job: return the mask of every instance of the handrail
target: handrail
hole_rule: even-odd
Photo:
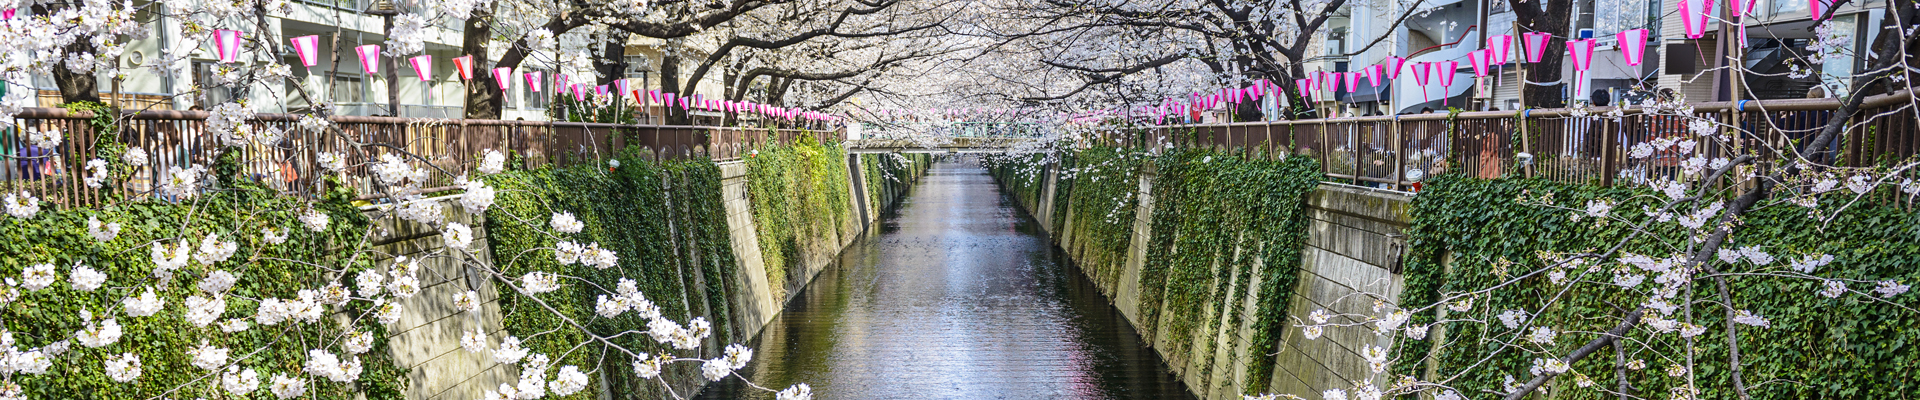
[[[1780,150],[1791,151],[1794,141],[1830,122],[1841,103],[1839,99],[1784,99],[1692,103],[1693,115],[1717,121],[1715,126],[1736,126],[1749,131],[1722,141],[1702,142],[1690,153],[1660,149],[1649,155],[1635,148],[1665,138],[1690,137],[1694,128],[1681,116],[1651,114],[1639,106],[1478,111],[1316,119],[1147,126],[1098,139],[1103,142],[1163,151],[1162,143],[1183,148],[1194,147],[1306,156],[1318,159],[1328,180],[1400,190],[1418,189],[1418,181],[1407,176],[1459,173],[1486,178],[1523,175],[1562,182],[1606,185],[1675,177],[1685,172],[1682,162],[1688,157],[1722,158],[1751,153],[1768,160],[1781,160]],[[1911,90],[1863,98],[1860,112],[1849,118],[1875,118],[1848,122],[1839,142],[1833,145],[1842,157],[1835,165],[1861,167],[1920,156],[1920,110],[1903,110],[1915,101]],[[1901,178],[1920,179],[1920,171],[1903,170]],[[1577,109],[1589,117],[1571,119]],[[1618,111],[1618,117],[1601,117]]]

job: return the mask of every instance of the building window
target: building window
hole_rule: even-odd
[[[521,77],[518,85],[523,94],[524,108],[532,110],[543,110],[547,108],[550,98],[553,94],[552,73],[547,71],[539,71],[542,76],[542,91],[538,92],[533,92],[526,85],[525,76],[524,72],[520,73]]]
[[[1770,6],[1771,11],[1774,15],[1789,14],[1805,14],[1809,12],[1809,6],[1808,2],[1800,0],[1772,0]]]
[[[1347,27],[1337,27],[1330,31],[1326,40],[1326,56],[1341,56],[1345,54],[1345,39],[1347,35]]]
[[[351,75],[335,75],[332,84],[332,98],[337,103],[360,103],[366,101],[364,80],[360,77]]]
[[[220,71],[220,65],[213,62],[203,61],[195,61],[193,65],[194,83],[203,89],[200,105],[202,109],[209,110],[218,105],[233,101],[235,97],[231,85],[218,85],[219,80],[217,75]]]
[[[1649,9],[1656,6],[1660,3],[1644,0],[1610,0],[1595,2],[1594,23],[1594,37],[1604,42],[1612,41],[1618,32],[1636,29],[1645,29],[1654,30],[1658,28],[1656,15],[1657,9]]]

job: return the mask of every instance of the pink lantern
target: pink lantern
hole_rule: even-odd
[[[469,55],[459,56],[451,59],[456,69],[462,80],[472,80],[472,62],[473,56]]]
[[[1527,63],[1536,63],[1541,62],[1544,57],[1544,53],[1553,36],[1551,33],[1541,32],[1527,32],[1522,34],[1522,40]]]
[[[1811,16],[1814,21],[1820,21],[1825,19],[1826,10],[1829,8],[1832,3],[1826,0],[1808,0],[1810,13]],[[1711,7],[1711,0],[1708,0],[1708,7]]]
[[[1370,85],[1376,88],[1380,87],[1382,78],[1387,78],[1384,76],[1385,72],[1385,66],[1381,65],[1371,65],[1366,70]]]
[[[575,84],[571,86],[575,99],[580,102],[584,102],[585,96],[585,92],[582,84]]]
[[[1621,47],[1622,53],[1627,65],[1632,66],[1636,66],[1641,64],[1643,60],[1646,43],[1649,32],[1645,29],[1635,29],[1617,33],[1617,40]]]
[[[1486,77],[1489,67],[1491,51],[1484,49],[1470,52],[1468,55],[1476,77]]]
[[[615,87],[617,90],[617,94],[623,94],[629,92],[630,81],[627,79],[619,79],[614,81]]]
[[[1296,84],[1300,97],[1304,99],[1311,99],[1311,92],[1313,84],[1312,79],[1301,78],[1303,79],[1296,79]]]
[[[523,75],[531,92],[537,93],[542,92],[541,87],[544,81],[542,71],[529,71]]]
[[[1400,57],[1388,57],[1382,65],[1385,72],[1385,77],[1390,80],[1398,78],[1402,72],[1404,68],[1405,59]]]
[[[1590,67],[1592,54],[1597,44],[1597,39],[1585,39],[1583,40],[1573,40],[1567,42],[1568,50],[1576,71],[1581,72],[1587,71]]]
[[[370,44],[356,47],[355,50],[359,58],[365,72],[369,74],[376,74],[378,69],[381,46]]]
[[[10,20],[14,18],[16,13],[17,9],[10,8],[0,12],[0,20]]]
[[[1340,77],[1340,73],[1334,72],[1322,72],[1321,78],[1327,83],[1325,89],[1329,92],[1338,92],[1341,86]]]
[[[565,74],[555,74],[554,77],[555,89],[561,92],[565,92],[571,88],[569,76]]]
[[[317,65],[317,44],[319,37],[316,35],[309,35],[289,39],[293,46],[303,65],[307,67],[312,67]]]
[[[609,85],[597,85],[595,89],[596,96],[605,97],[609,88]]]
[[[1575,86],[1574,93],[1580,93],[1583,87],[1582,83],[1585,72],[1590,69],[1592,53],[1598,41],[1594,39],[1586,39],[1584,40],[1575,40],[1567,42],[1568,50],[1573,66],[1576,71]]]
[[[242,32],[237,30],[223,29],[217,29],[213,33],[217,56],[221,63],[229,63],[237,61],[241,39]]]
[[[1513,35],[1497,35],[1488,37],[1487,50],[1489,50],[1494,57],[1490,57],[1490,63],[1494,65],[1502,65],[1511,61],[1511,49],[1513,46]]]
[[[1677,7],[1686,37],[1692,39],[1699,39],[1705,35],[1706,27],[1712,16],[1713,0],[1679,0]],[[1812,3],[1818,3],[1822,0],[1808,0]]]
[[[1432,63],[1418,62],[1414,64],[1412,69],[1416,85],[1421,87],[1424,101],[1430,101],[1430,97],[1427,93],[1426,87],[1430,79],[1429,72],[1433,67]]]
[[[1436,63],[1433,73],[1437,76],[1440,85],[1444,87],[1450,87],[1454,80],[1458,66],[1458,61],[1442,61]]]
[[[1358,92],[1358,79],[1361,73],[1357,72],[1348,72],[1343,74],[1345,78],[1346,85],[1348,89],[1348,92]]]
[[[507,91],[510,86],[513,69],[512,67],[500,67],[492,69],[492,73],[499,87],[503,92]]]
[[[1729,0],[1726,4],[1729,13],[1733,14],[1737,21],[1739,17],[1752,15],[1753,11],[1759,0]]]
[[[408,59],[409,63],[420,81],[424,82],[432,79],[432,57],[429,55],[422,55],[412,57]]]

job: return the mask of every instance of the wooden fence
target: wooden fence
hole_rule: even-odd
[[[410,153],[418,167],[429,164],[458,175],[472,170],[474,158],[487,148],[512,153],[524,168],[600,161],[631,147],[650,160],[735,159],[770,141],[791,143],[806,135],[843,142],[845,132],[812,132],[792,129],[738,128],[533,121],[418,119],[383,117],[337,116],[330,119],[340,132],[307,132],[297,128],[298,116],[289,114],[260,114],[249,124],[258,129],[277,128],[286,132],[283,140],[273,144],[256,143],[227,149],[206,131],[207,111],[149,111],[124,115],[115,131],[97,135],[89,123],[94,115],[53,108],[29,108],[15,115],[14,124],[0,128],[0,153],[6,156],[0,167],[0,188],[9,193],[25,190],[49,202],[65,206],[97,205],[110,197],[137,198],[151,195],[170,168],[212,167],[213,158],[226,151],[238,151],[243,176],[290,195],[313,195],[324,172],[316,158],[322,151],[348,154],[348,183],[364,194],[374,193],[368,163],[386,153]],[[86,164],[103,138],[146,150],[150,162],[113,189],[93,189],[84,184]],[[29,132],[56,129],[64,135],[60,144],[49,150],[29,143]],[[349,141],[374,145],[351,151]]]
[[[1563,182],[1605,185],[1678,176],[1684,160],[1698,154],[1709,160],[1751,153],[1763,160],[1781,160],[1780,149],[1793,149],[1822,130],[1840,104],[1834,98],[1696,103],[1693,115],[1716,122],[1715,131],[1732,137],[1725,141],[1703,141],[1688,155],[1676,150],[1657,151],[1646,157],[1629,156],[1636,145],[1695,137],[1685,117],[1644,113],[1638,108],[1623,109],[1618,118],[1606,116],[1616,108],[1596,106],[1580,117],[1571,108],[1512,112],[1468,112],[1264,122],[1159,126],[1097,138],[1109,145],[1145,147],[1197,147],[1310,156],[1321,161],[1328,180],[1396,190],[1412,190],[1417,177],[1452,172],[1487,178],[1521,175]],[[1836,166],[1883,166],[1914,158],[1920,131],[1912,96],[1903,94],[1870,97],[1848,125],[1836,147],[1840,154]]]

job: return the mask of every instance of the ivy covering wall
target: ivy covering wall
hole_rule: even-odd
[[[1320,169],[1314,160],[1304,157],[1269,158],[1204,150],[1181,150],[1154,156],[1136,150],[1095,147],[1058,157],[1068,166],[1055,188],[1056,217],[1073,214],[1067,233],[1085,242],[1091,256],[1075,258],[1088,275],[1112,284],[1124,279],[1137,279],[1140,333],[1150,341],[1168,343],[1162,354],[1194,354],[1193,337],[1211,323],[1214,329],[1238,329],[1244,318],[1253,317],[1247,376],[1256,377],[1243,382],[1246,394],[1264,392],[1274,367],[1272,353],[1287,325],[1286,314],[1300,266],[1307,225],[1305,195],[1316,187]],[[1030,207],[1043,200],[1044,178],[1027,179],[1032,172],[1045,170],[1040,156],[1014,156],[989,164],[1004,185]],[[1124,276],[1124,264],[1135,222],[1140,177],[1151,179],[1152,207],[1146,257],[1138,276]],[[1211,352],[1190,357],[1189,371],[1208,371],[1213,358]],[[1237,305],[1251,295],[1257,300],[1255,315],[1245,315]],[[1231,346],[1238,343],[1217,343],[1213,346]]]
[[[1753,399],[1857,398],[1861,399],[1908,398],[1920,389],[1920,317],[1883,302],[1871,302],[1854,295],[1831,299],[1817,295],[1818,281],[1734,277],[1729,281],[1737,307],[1769,318],[1771,327],[1740,329],[1743,375]],[[1544,202],[1577,207],[1594,198],[1625,199],[1637,193],[1625,189],[1561,184],[1525,179],[1485,180],[1443,175],[1430,181],[1413,205],[1402,308],[1429,306],[1445,294],[1486,288],[1515,275],[1543,267],[1540,253],[1601,250],[1627,236],[1629,226],[1573,217],[1575,213],[1539,206]],[[1826,253],[1836,259],[1815,274],[1860,279],[1920,280],[1920,215],[1885,206],[1857,205],[1826,225],[1809,218],[1804,207],[1767,206],[1745,216],[1732,244],[1762,244],[1784,260],[1805,253]],[[1528,379],[1532,354],[1506,352],[1473,367],[1498,346],[1481,345],[1491,333],[1478,323],[1446,322],[1445,339],[1451,345],[1433,353],[1432,340],[1401,340],[1396,373],[1415,374],[1428,367],[1419,358],[1431,353],[1435,377],[1473,370],[1454,384],[1463,394],[1500,390],[1505,375]],[[1618,321],[1590,316],[1618,314],[1637,305],[1611,303],[1645,298],[1613,285],[1577,285],[1562,303],[1538,315],[1543,324],[1591,332],[1609,329]],[[1695,304],[1694,315],[1710,332],[1695,343],[1698,386],[1703,398],[1735,398],[1726,361],[1723,312],[1713,301]],[[1543,300],[1561,289],[1542,274],[1475,300],[1470,317],[1487,320],[1508,309],[1539,310]],[[1665,397],[1667,390],[1683,383],[1663,370],[1675,360],[1658,359],[1630,345],[1626,360],[1643,360],[1647,368],[1626,370],[1626,378],[1642,397]],[[1615,356],[1595,356],[1573,364],[1573,369],[1610,388],[1615,384]],[[1678,335],[1652,335],[1638,328],[1629,337],[1668,354],[1686,354]],[[1618,398],[1573,385],[1574,373],[1558,377],[1556,399]],[[1661,255],[1671,252],[1645,240],[1627,244],[1625,251]],[[1655,196],[1644,196],[1613,207],[1628,213],[1653,205]],[[1553,352],[1564,355],[1587,340],[1559,340]],[[1686,233],[1663,227],[1655,235],[1682,239]],[[1437,313],[1414,315],[1415,324],[1432,324]],[[1911,296],[1888,299],[1913,308]]]
[[[12,379],[30,398],[146,399],[162,396],[181,398],[228,396],[216,386],[219,378],[191,365],[186,350],[206,343],[231,350],[241,367],[257,369],[263,382],[276,372],[308,380],[309,398],[397,400],[407,383],[406,372],[395,365],[383,340],[376,340],[374,349],[360,356],[364,371],[352,385],[311,378],[301,369],[309,348],[341,353],[338,341],[344,332],[367,331],[380,338],[389,335],[385,327],[369,318],[342,325],[326,318],[317,323],[284,322],[273,326],[256,325],[238,333],[223,333],[216,324],[198,328],[183,319],[184,298],[203,293],[195,287],[211,272],[223,269],[240,277],[226,299],[227,311],[220,319],[250,319],[262,298],[296,298],[300,289],[315,289],[338,278],[313,264],[353,271],[377,267],[363,257],[350,263],[335,256],[361,243],[370,221],[347,202],[355,196],[350,190],[336,189],[314,207],[330,216],[332,223],[325,232],[310,232],[296,219],[306,211],[306,201],[280,196],[242,180],[222,179],[228,190],[211,191],[181,202],[147,201],[113,201],[98,209],[47,209],[30,219],[8,218],[0,222],[0,251],[0,275],[19,278],[25,268],[42,263],[53,265],[58,281],[40,291],[9,287],[4,326],[20,349],[36,348],[71,339],[86,323],[82,314],[113,315],[125,333],[116,343],[95,350],[74,343],[65,351],[83,354],[63,357],[44,375],[15,374]],[[185,238],[196,248],[210,233],[239,244],[232,258],[210,266],[195,262],[173,272],[170,279],[156,278],[148,243],[165,240],[170,246]],[[138,354],[143,368],[135,382],[113,383],[102,368],[109,354]],[[119,300],[152,286],[166,305],[157,315],[128,318]],[[107,275],[106,283],[94,291],[76,291],[67,282],[74,265],[85,265]],[[123,230],[112,241],[100,242],[88,235],[88,218],[121,224]],[[368,302],[356,301],[328,309],[331,315],[364,315]],[[260,230],[271,227],[289,234],[286,244],[267,244]],[[264,385],[249,398],[270,398]],[[226,174],[231,157],[215,170]],[[186,389],[165,394],[178,386]]]
[[[714,334],[701,349],[709,353],[735,342],[744,342],[758,332],[742,332],[733,325],[728,295],[740,289],[733,287],[736,265],[720,195],[720,172],[710,161],[672,161],[656,164],[624,152],[618,167],[595,165],[508,172],[487,178],[498,191],[496,205],[487,214],[487,233],[496,263],[509,278],[537,270],[579,277],[594,285],[613,289],[622,277],[636,281],[641,292],[662,309],[663,315],[678,322],[701,316],[713,324]],[[638,378],[627,369],[631,356],[594,345],[574,347],[588,339],[573,330],[550,332],[566,323],[506,286],[497,286],[508,332],[521,338],[531,352],[548,354],[556,365],[565,364],[611,368],[606,375],[608,395],[616,399],[650,399],[670,396],[658,384]],[[582,243],[596,243],[619,254],[619,267],[602,270],[580,264],[560,266],[551,251],[557,240],[534,227],[543,227],[554,212],[572,212],[587,228],[569,239]],[[570,284],[557,291],[539,296],[548,306],[601,335],[647,330],[644,319],[628,316],[612,319],[600,318],[594,313],[596,290],[582,284]],[[658,354],[670,350],[644,335],[627,334],[612,340],[628,348]],[[664,374],[673,382],[701,382],[690,364],[678,364]],[[567,398],[600,399],[598,384]],[[715,354],[680,354],[684,357],[711,357]]]
[[[855,233],[850,198],[849,174],[845,150],[836,143],[820,143],[809,134],[791,145],[782,145],[770,140],[746,159],[748,192],[759,243],[773,297],[778,300],[785,299],[793,284],[789,275],[804,268],[805,257],[811,252],[837,252],[840,238]]]
[[[1287,323],[1287,313],[1299,272],[1308,223],[1305,198],[1319,183],[1319,165],[1308,157],[1285,157],[1279,160],[1237,156],[1202,150],[1183,150],[1156,159],[1157,175],[1153,182],[1155,207],[1146,259],[1139,279],[1141,288],[1163,288],[1163,292],[1143,290],[1140,303],[1143,323],[1153,325],[1166,318],[1164,332],[1175,351],[1186,351],[1197,328],[1226,314],[1223,327],[1239,327],[1242,318],[1253,317],[1246,382],[1242,382],[1244,394],[1264,393],[1276,359],[1272,358]],[[1256,301],[1255,316],[1245,316],[1237,305],[1250,294]],[[1193,370],[1203,370],[1211,357],[1195,357]],[[1217,347],[1235,343],[1215,343]]]
[[[932,163],[932,157],[927,154],[861,154],[860,158],[863,169],[862,175],[866,186],[867,204],[873,205],[874,209],[881,210],[904,195],[911,184],[923,176]]]
[[[1056,189],[1056,215],[1062,216],[1066,225],[1064,234],[1075,238],[1072,248],[1067,249],[1084,272],[1108,292],[1115,290],[1123,272],[1132,236],[1138,199],[1140,170],[1151,155],[1126,149],[1096,147],[1077,152],[1072,158],[1076,164],[1057,181],[1067,190]]]

